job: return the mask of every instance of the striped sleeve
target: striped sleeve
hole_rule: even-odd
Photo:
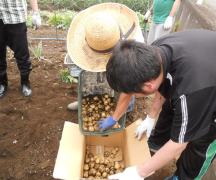
[[[183,95],[181,97],[180,95],[181,103],[182,118],[181,129],[179,135],[178,142],[180,143],[184,143],[184,138],[186,133],[188,121],[188,111],[186,97],[187,96]]]

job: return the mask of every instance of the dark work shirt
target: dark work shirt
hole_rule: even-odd
[[[216,32],[207,30],[196,29],[192,30],[187,30],[164,36],[155,41],[152,45],[157,46],[162,58],[164,71],[164,80],[158,91],[169,101],[170,101],[174,110],[174,117],[171,132],[171,139],[176,142],[180,143],[189,142],[202,136],[208,132],[211,125],[216,126]]]

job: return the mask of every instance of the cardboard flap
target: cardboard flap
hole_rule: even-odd
[[[138,141],[138,139],[134,137],[136,128],[137,128],[136,122],[135,122],[129,126],[125,129],[124,148],[123,147],[124,153],[124,158],[125,166],[128,167],[135,166],[139,165],[144,162],[148,159],[152,158],[151,157],[149,149],[147,142],[147,139],[144,132],[142,139]]]
[[[69,180],[73,180],[78,179],[81,177],[82,173],[83,166],[82,166],[85,150],[83,147],[85,147],[84,143],[85,143],[84,135],[79,131],[79,126],[80,125],[69,122],[65,122],[62,134],[62,138],[60,142],[60,145],[57,157],[53,174],[53,177],[56,178]]]

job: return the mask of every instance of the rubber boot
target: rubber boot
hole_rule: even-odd
[[[0,76],[0,99],[4,97],[6,93],[8,84],[8,81],[7,74],[6,74],[2,76]]]
[[[25,75],[21,75],[21,79],[22,93],[24,97],[30,97],[32,94],[32,89],[30,87],[29,74]]]

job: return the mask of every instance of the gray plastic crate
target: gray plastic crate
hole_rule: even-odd
[[[118,122],[121,128],[109,130],[105,130],[104,132],[96,131],[92,132],[88,131],[84,131],[82,127],[83,127],[82,110],[82,98],[91,95],[95,95],[108,94],[116,100],[116,104],[117,104],[120,94],[121,93],[116,92],[110,88],[106,78],[106,73],[104,72],[91,72],[83,70],[82,70],[79,75],[78,82],[78,109],[79,127],[81,132],[85,135],[107,135],[113,133],[119,132],[123,130],[125,126],[126,117],[126,113],[120,118]]]
[[[71,76],[74,77],[78,77],[80,72],[82,71],[82,68],[78,67],[72,60],[69,55],[70,54],[66,54],[64,61],[64,64],[67,65],[69,71]]]

